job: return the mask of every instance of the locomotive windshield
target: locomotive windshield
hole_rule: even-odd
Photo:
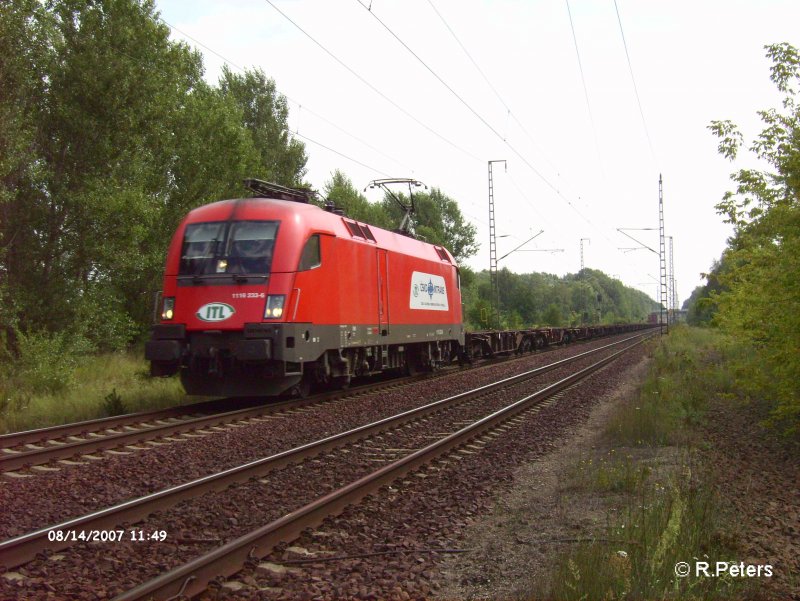
[[[234,221],[190,224],[186,226],[180,260],[179,275],[203,275],[226,274],[265,275],[270,273],[273,248],[278,227],[278,221]]]

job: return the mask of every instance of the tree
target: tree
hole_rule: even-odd
[[[171,41],[169,28],[157,19],[153,0],[22,0],[0,4],[0,151],[0,324],[7,334],[16,331],[68,332],[71,338],[88,340],[97,348],[119,348],[146,331],[152,309],[152,293],[159,288],[166,247],[178,223],[188,210],[207,202],[243,194],[242,179],[252,175],[292,186],[302,179],[306,158],[303,145],[289,138],[286,101],[261,71],[249,71],[241,76],[226,72],[218,89],[203,82],[201,56],[184,44]]]
[[[108,336],[127,338],[133,325],[129,317],[111,315],[149,301],[141,297],[141,277],[150,259],[138,260],[157,212],[151,199],[164,189],[169,161],[161,149],[167,148],[172,118],[187,92],[200,80],[202,70],[199,55],[169,40],[169,29],[155,20],[153,2],[129,0],[70,0],[51,3],[45,11],[38,6],[24,23],[27,31],[45,37],[23,105],[36,103],[29,122],[31,126],[27,176],[15,180],[3,229],[15,233],[8,241],[6,271],[9,288],[13,289],[18,327],[56,330],[74,326],[102,341]],[[103,324],[125,324],[121,331],[103,331]],[[88,313],[93,319],[85,323],[80,319]]]
[[[289,137],[288,116],[288,104],[286,98],[277,92],[275,81],[267,77],[261,69],[246,70],[240,75],[234,73],[224,65],[219,85],[222,93],[230,97],[240,108],[244,125],[251,134],[253,143],[260,156],[260,163],[257,171],[253,176],[290,187],[301,185],[307,160],[304,143]]]
[[[382,205],[370,202],[353,184],[351,180],[340,170],[336,170],[325,184],[324,189],[325,195],[328,200],[344,211],[345,215],[353,219],[387,229],[393,229],[390,219]]]
[[[746,379],[748,385],[760,387],[760,394],[777,398],[774,413],[775,419],[786,420],[790,429],[797,431],[800,424],[800,394],[796,385],[800,378],[800,110],[796,98],[800,77],[800,53],[791,45],[784,43],[766,46],[767,56],[772,60],[771,79],[783,95],[782,108],[758,111],[765,127],[748,148],[769,170],[741,169],[731,175],[737,187],[726,194],[716,208],[734,227],[734,234],[721,259],[726,268],[717,275],[722,289],[713,296],[718,306],[715,322],[738,339],[752,346],[754,353]],[[731,121],[714,121],[709,127],[719,139],[719,152],[733,162],[744,144],[743,136]]]
[[[43,170],[36,160],[35,144],[37,118],[45,96],[46,87],[41,75],[47,70],[51,55],[48,44],[50,21],[46,12],[37,0],[22,0],[18,2],[0,4],[0,338],[12,338],[22,303],[12,292],[15,288],[15,272],[22,268],[25,262],[21,248],[37,218],[37,207],[27,207],[17,199],[18,190],[42,186]]]
[[[544,314],[543,318],[544,324],[554,327],[558,327],[563,324],[563,320],[561,308],[555,304],[550,304]]]
[[[456,201],[433,187],[429,193],[414,193],[415,212],[411,219],[412,230],[420,237],[431,244],[435,244],[446,247],[458,262],[462,262],[476,253],[479,245],[476,240],[477,230],[474,225],[465,220]],[[402,217],[402,211],[394,198],[386,195],[382,201],[382,206],[393,224],[400,224]],[[411,202],[400,192],[397,196],[404,204]]]

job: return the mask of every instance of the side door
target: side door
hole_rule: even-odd
[[[381,335],[385,336],[389,334],[390,323],[389,306],[389,276],[388,251],[384,249],[376,249],[377,255],[377,271],[378,293],[378,324]]]

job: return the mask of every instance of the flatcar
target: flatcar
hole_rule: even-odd
[[[304,192],[249,179],[256,196],[212,203],[191,211],[177,228],[168,250],[159,319],[144,350],[153,376],[179,375],[188,394],[243,396],[270,396],[285,393],[306,394],[314,385],[345,386],[355,377],[390,370],[413,372],[452,362],[465,343],[458,267],[448,249],[348,218],[331,206],[317,207]]]

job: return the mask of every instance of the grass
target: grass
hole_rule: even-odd
[[[5,364],[0,371],[0,432],[5,433],[120,414],[179,405],[189,401],[176,377],[163,379],[149,377],[147,364],[140,353],[132,352],[86,355],[67,359],[52,358],[50,362],[38,362],[33,365]]]
[[[733,578],[676,577],[676,562],[715,561],[735,560],[735,536],[730,525],[723,523],[721,502],[712,486],[706,485],[702,466],[695,465],[696,449],[703,444],[695,428],[703,421],[708,399],[731,394],[734,379],[725,366],[726,342],[716,332],[676,326],[666,339],[655,344],[650,371],[638,394],[621,404],[609,421],[602,445],[567,469],[561,489],[603,502],[606,514],[605,524],[595,527],[588,537],[591,542],[580,542],[556,557],[547,581],[530,583],[528,597],[570,600],[601,599],[725,599],[746,594],[747,583]]]
[[[712,330],[683,327],[674,327],[668,337],[659,344],[653,355],[653,363],[650,374],[642,386],[637,398],[615,414],[608,427],[607,435],[616,445],[633,447],[654,446],[691,445],[692,441],[687,439],[704,414],[707,402],[713,395],[730,394],[734,387],[734,377],[726,367],[725,356],[733,352],[724,337]]]
[[[623,492],[631,493],[636,490],[642,480],[646,480],[650,472],[650,468],[645,465],[640,465],[629,455],[619,456],[615,449],[611,449],[606,455],[599,458],[589,457],[583,458],[568,469],[565,482],[562,487],[564,490],[589,491],[601,493],[606,492],[614,493]]]

